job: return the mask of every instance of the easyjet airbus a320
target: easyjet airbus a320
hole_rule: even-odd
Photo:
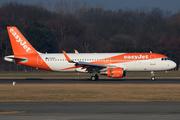
[[[20,65],[23,65],[36,68],[41,69],[52,71],[69,71],[80,72],[93,73],[91,80],[98,80],[98,73],[103,74],[113,78],[121,78],[126,76],[126,72],[129,71],[151,71],[151,79],[153,80],[155,79],[153,71],[159,71],[168,70],[172,69],[176,67],[176,63],[168,59],[168,57],[160,54],[152,53],[78,53],[76,50],[76,54],[74,53],[70,53],[66,54],[66,52],[60,53],[56,54],[56,53],[49,54],[45,53],[41,53],[35,50],[22,34],[20,32],[17,28],[13,26],[11,26],[7,27],[14,55],[5,56],[5,60],[10,62],[14,62]]]

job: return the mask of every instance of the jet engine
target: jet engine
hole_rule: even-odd
[[[126,73],[123,68],[108,68],[107,71],[107,75],[108,77],[117,78],[121,78],[126,76]]]

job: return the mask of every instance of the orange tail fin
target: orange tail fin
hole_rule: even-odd
[[[11,26],[7,27],[7,28],[9,35],[9,36],[11,43],[14,55],[29,54],[37,54],[37,52],[33,47],[21,33],[17,28],[13,26]]]

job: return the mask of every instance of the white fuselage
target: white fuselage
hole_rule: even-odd
[[[170,60],[162,60],[162,58],[148,59],[116,59],[101,60],[105,58],[111,58],[109,57],[120,55],[125,53],[80,53],[78,54],[70,53],[68,54],[67,54],[70,58],[76,62],[82,61],[85,62],[94,62],[100,60],[102,65],[112,65],[118,67],[123,67],[125,71],[159,71],[173,69],[176,65],[176,63]],[[63,54],[39,54],[41,57],[46,63],[53,71],[72,71],[87,72],[78,68],[70,69],[66,69],[74,66],[74,63],[69,63],[66,59]],[[115,62],[117,63],[114,63]]]

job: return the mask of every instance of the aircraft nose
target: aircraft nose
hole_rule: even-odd
[[[177,64],[173,61],[172,61],[170,65],[172,68],[172,69],[175,68]]]

